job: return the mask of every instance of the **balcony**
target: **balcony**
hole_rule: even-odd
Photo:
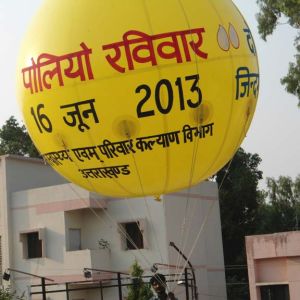
[[[49,201],[37,204],[36,209],[38,214],[43,214],[59,212],[66,212],[92,208],[95,209],[103,209],[107,208],[107,198],[103,196],[96,194],[70,184],[61,185],[52,187],[47,189],[45,187],[41,192],[41,198],[46,197],[47,191],[52,197],[50,203]]]
[[[84,268],[104,269],[109,270],[111,267],[110,249],[94,249],[96,250],[89,249],[85,249],[83,250],[69,251],[65,252],[64,267],[66,269],[74,269],[75,265],[82,273]]]

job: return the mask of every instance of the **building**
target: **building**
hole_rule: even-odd
[[[293,232],[287,232],[271,234],[251,236],[246,236],[246,245],[248,269],[250,294],[252,300],[298,300],[300,293],[300,231]]]
[[[15,270],[10,272],[14,287],[19,292],[30,289],[28,293],[41,292],[41,286],[33,287],[42,283],[42,279],[18,272],[33,274],[51,279],[52,286],[47,286],[47,299],[91,300],[99,298],[99,292],[104,300],[118,299],[120,291],[118,287],[110,288],[116,275],[113,271],[127,273],[134,260],[138,261],[148,275],[154,263],[163,274],[176,272],[171,268],[166,269],[166,265],[187,264],[169,243],[174,242],[191,261],[195,269],[199,298],[206,300],[226,299],[226,292],[217,184],[212,182],[205,182],[188,190],[162,196],[160,201],[155,201],[153,197],[125,199],[110,198],[85,190],[66,181],[41,160],[10,155],[0,156],[0,206],[2,273],[8,268]],[[171,284],[180,300],[186,299],[185,290],[175,282]],[[32,294],[32,299],[42,299],[41,294]],[[122,286],[122,296],[126,296],[127,288]],[[49,293],[59,288],[62,292]],[[66,294],[65,289],[70,289]]]

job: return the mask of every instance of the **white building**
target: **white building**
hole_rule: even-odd
[[[41,160],[8,155],[0,157],[0,224],[2,263],[2,273],[9,268],[53,279],[56,285],[47,286],[47,299],[90,300],[97,299],[114,300],[119,299],[119,290],[117,286],[108,288],[109,285],[117,285],[116,274],[108,272],[99,272],[91,270],[92,278],[86,278],[83,273],[84,268],[128,273],[135,258],[146,272],[150,272],[151,266],[156,262],[160,272],[167,275],[179,271],[174,269],[164,269],[164,264],[185,264],[174,248],[169,245],[170,241],[174,242],[190,260],[195,270],[200,300],[213,300],[226,299],[224,267],[217,185],[212,182],[205,182],[189,190],[162,196],[161,201],[155,201],[153,197],[128,199],[114,199],[92,193],[67,182]],[[11,281],[18,292],[25,290],[30,286],[41,283],[40,279],[25,274],[11,271]],[[170,282],[170,286],[180,300],[186,299],[185,288]],[[58,289],[75,288],[83,288],[79,291],[53,293],[48,291]],[[128,235],[133,238],[138,249],[134,249],[128,240]],[[33,294],[31,299],[43,299],[41,294]],[[127,288],[122,286],[123,299],[126,299]],[[40,287],[31,287],[30,292],[42,291]],[[90,283],[93,278],[98,283]],[[85,289],[94,287],[98,289]]]

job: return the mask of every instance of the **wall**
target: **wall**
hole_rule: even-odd
[[[222,240],[217,186],[215,183],[206,181],[188,190],[184,190],[176,193],[164,196],[165,206],[167,237],[167,241],[173,241],[177,246],[190,260],[196,271],[199,298],[206,300],[221,299],[226,299],[226,287],[224,271],[224,264]],[[169,247],[169,255],[171,264],[175,264],[178,260],[178,254],[174,248]],[[185,263],[182,259],[181,266]]]
[[[249,280],[251,300],[260,300],[260,291],[259,286],[264,285],[268,285],[289,284],[290,300],[298,300],[300,292],[300,231],[296,231],[294,232],[287,232],[264,235],[250,236],[246,236],[246,244]]]
[[[187,247],[182,249],[187,256],[190,250],[194,250],[190,258],[196,269],[200,298],[206,300],[215,300],[226,297],[223,257],[217,185],[211,182],[206,182],[187,191],[162,196],[162,201],[155,201],[153,197],[149,197],[129,199],[114,199],[91,193],[72,184],[67,183],[49,167],[37,160],[11,157],[2,157],[0,161],[1,217],[1,232],[6,238],[4,245],[6,258],[10,252],[10,262],[7,258],[4,265],[28,272],[52,278],[58,281],[69,280],[69,281],[84,280],[83,273],[83,267],[92,267],[127,272],[134,261],[138,261],[147,274],[151,274],[150,269],[154,263],[176,263],[177,255],[169,245],[169,241],[173,241],[180,247],[180,233],[184,215],[188,216],[187,221],[190,234],[186,232],[182,235],[187,238]],[[117,224],[139,219],[145,222],[146,249],[125,251],[121,243],[122,236]],[[22,244],[20,240],[20,231],[44,228],[46,243],[46,257],[33,259],[23,259]],[[67,251],[68,239],[68,231],[69,227],[80,227],[82,231],[82,251]],[[25,284],[40,283],[25,276],[16,275],[15,278],[20,288],[25,288]],[[98,249],[97,242],[101,237],[110,243],[110,251],[103,251]],[[91,300],[96,292],[86,293],[82,292],[73,299],[82,297]],[[184,299],[184,289],[176,287],[179,300]],[[114,291],[106,290],[107,299],[115,299]],[[198,242],[193,246],[196,236],[204,223],[203,229],[200,233]],[[64,299],[62,295],[54,299]],[[184,211],[188,206],[187,215]],[[169,271],[159,269],[164,273]]]
[[[110,236],[109,240],[111,244],[113,260],[112,263],[112,268],[127,271],[136,258],[144,269],[149,270],[154,262],[162,261],[167,261],[167,247],[165,238],[166,236],[164,222],[164,214],[163,203],[155,201],[153,197],[144,197],[146,198],[124,199],[111,199],[108,203],[108,208],[105,212],[105,222],[102,226],[109,226],[114,233]],[[147,249],[126,251],[122,250],[121,242],[122,236],[121,232],[117,230],[117,223],[121,223],[139,220],[137,219],[142,219],[146,221],[146,227]]]
[[[2,246],[2,258],[3,256],[2,270],[4,270],[14,262],[10,259],[12,255],[11,251],[13,250],[11,236],[12,238],[12,230],[11,232],[12,225],[10,217],[10,197],[11,193],[17,191],[34,187],[47,186],[66,182],[66,180],[56,173],[53,169],[46,165],[45,165],[43,161],[39,159],[28,158],[12,155],[0,156],[0,195],[1,199],[0,208],[0,231]]]

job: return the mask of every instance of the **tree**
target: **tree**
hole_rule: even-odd
[[[32,142],[28,133],[24,125],[21,126],[12,115],[5,123],[0,130],[0,155],[9,154],[13,154],[32,157],[40,157],[39,153]]]
[[[16,294],[16,291],[12,291],[11,287],[10,286],[6,287],[3,287],[3,285],[0,289],[0,300],[14,300],[12,299],[21,300],[25,300],[25,298],[24,293],[20,296]]]
[[[244,239],[245,235],[255,233],[257,221],[257,213],[260,205],[263,201],[264,196],[262,192],[258,190],[258,183],[262,176],[262,172],[258,169],[261,159],[258,154],[254,154],[246,153],[241,147],[230,163],[217,173],[216,180],[220,188],[220,207],[223,239],[225,262],[227,264],[235,264],[239,261],[245,262],[244,245]]]
[[[267,190],[268,202],[262,206],[261,211],[260,233],[268,233],[288,231],[295,230],[299,230],[300,224],[300,175],[298,175],[294,182],[290,176],[280,176],[277,180],[273,178],[267,178]]]
[[[151,288],[149,284],[145,284],[142,278],[142,276],[144,272],[142,268],[140,266],[136,260],[132,265],[131,269],[132,285],[129,286],[128,289],[129,290],[127,300],[149,300],[153,295]]]
[[[276,28],[282,16],[286,18],[288,24],[297,29],[298,31],[297,35],[295,39],[296,55],[295,54],[296,61],[290,63],[288,73],[285,77],[281,79],[281,82],[289,93],[293,94],[299,98],[298,107],[300,107],[300,29],[300,0],[256,0],[260,8],[260,12],[257,16],[258,24],[258,29],[261,36],[266,41],[267,36],[272,34]]]
[[[216,180],[219,186],[220,210],[225,264],[226,268],[226,275],[228,299],[243,300],[249,298],[249,293],[247,285],[248,281],[247,267],[237,268],[237,265],[246,265],[245,235],[255,234],[257,225],[259,208],[264,199],[264,193],[258,189],[258,182],[262,177],[262,173],[258,168],[261,160],[258,154],[254,154],[246,153],[241,147],[231,161],[217,173]]]

